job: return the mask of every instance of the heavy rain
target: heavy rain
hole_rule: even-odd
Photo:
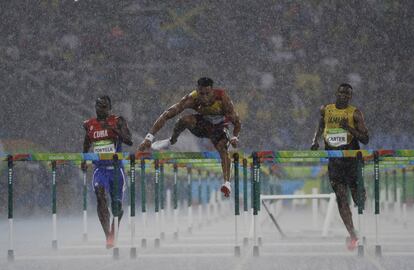
[[[414,95],[414,2],[399,0],[338,1],[248,0],[207,1],[91,0],[2,0],[0,6],[0,269],[181,269],[414,269],[414,146],[413,135]],[[120,219],[110,184],[105,191],[107,205],[100,204],[96,169],[103,164],[108,171],[125,173],[122,203],[123,214],[112,245],[102,227],[102,211]],[[122,149],[115,143],[98,147],[99,139],[90,131],[101,122],[86,121],[97,117],[98,108],[105,96],[109,97],[110,114],[121,116],[114,131],[100,130],[99,136],[120,141]],[[123,153],[119,164],[106,159],[98,152]],[[168,149],[143,148],[143,142],[150,144],[168,142]],[[213,90],[215,99],[203,104],[201,92]],[[341,109],[341,95],[348,95],[346,109]],[[202,126],[211,120],[223,121],[218,125]],[[176,111],[174,104],[185,104],[195,103]],[[330,141],[343,141],[344,145],[329,145]],[[229,182],[229,198],[222,189]],[[361,150],[362,159],[357,158],[353,150]],[[130,154],[137,158],[132,170]],[[234,162],[234,153],[239,153],[238,163]],[[223,153],[231,159],[226,164]]]

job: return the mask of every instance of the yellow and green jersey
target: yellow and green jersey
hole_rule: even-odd
[[[340,123],[345,119],[350,127],[355,128],[354,117],[355,107],[349,106],[344,109],[338,109],[335,104],[329,104],[325,106],[324,115],[324,124],[325,126],[323,134],[324,139],[325,143],[327,149],[359,149],[359,144],[354,138],[351,133],[345,130],[340,127]]]
[[[194,109],[199,114],[203,116],[203,118],[215,125],[219,124],[223,124],[227,125],[229,121],[226,116],[224,107],[223,102],[223,96],[225,95],[225,91],[222,89],[213,89],[214,97],[214,101],[209,105],[203,105],[198,101],[199,95],[197,91],[195,90],[188,95],[193,98],[196,102]]]

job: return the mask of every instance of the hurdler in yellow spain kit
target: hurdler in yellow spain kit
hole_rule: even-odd
[[[356,109],[354,106],[349,105],[344,109],[338,109],[335,104],[329,104],[325,106],[324,117],[325,128],[324,129],[323,135],[325,142],[329,147],[334,148],[342,147],[351,144],[353,137],[351,133],[341,128],[340,126],[341,120],[345,119],[350,127],[355,128],[354,117],[354,113]]]

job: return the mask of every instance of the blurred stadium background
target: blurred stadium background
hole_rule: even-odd
[[[0,107],[0,149],[9,153],[37,151],[52,152],[81,152],[84,133],[82,126],[83,120],[94,116],[94,100],[98,95],[109,94],[113,101],[114,112],[125,116],[133,133],[135,145],[126,151],[134,151],[158,115],[194,88],[198,77],[207,76],[214,78],[216,86],[227,89],[242,119],[241,148],[247,152],[266,149],[292,150],[309,149],[319,115],[319,106],[334,101],[334,92],[340,83],[349,82],[355,88],[353,102],[364,114],[372,138],[367,148],[409,149],[413,147],[414,69],[414,2],[389,0],[351,1],[273,1],[269,0],[247,1],[184,1],[42,0],[30,1],[17,0],[0,2],[0,80],[1,84]],[[20,177],[30,195],[38,187],[40,195],[45,192],[39,182],[49,183],[48,172],[43,165],[22,165]],[[191,147],[180,142],[183,150],[213,150],[209,144],[189,136]],[[2,163],[0,187],[1,200],[6,201],[6,172]],[[161,139],[169,135],[173,120],[156,136]],[[67,172],[66,180],[69,187],[72,178],[80,181],[77,172]],[[71,193],[66,186],[65,191],[69,199]],[[74,193],[78,189],[71,184]]]

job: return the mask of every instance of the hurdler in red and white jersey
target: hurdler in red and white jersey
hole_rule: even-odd
[[[123,117],[114,115],[110,115],[103,120],[99,120],[96,118],[92,118],[88,120],[84,121],[83,126],[86,132],[85,142],[87,138],[88,143],[89,141],[89,146],[91,146],[94,153],[109,153],[122,152],[122,143],[131,144],[129,131],[126,122]],[[98,166],[108,166],[113,163],[110,161],[95,161],[92,163]],[[122,134],[123,130],[126,134]]]

